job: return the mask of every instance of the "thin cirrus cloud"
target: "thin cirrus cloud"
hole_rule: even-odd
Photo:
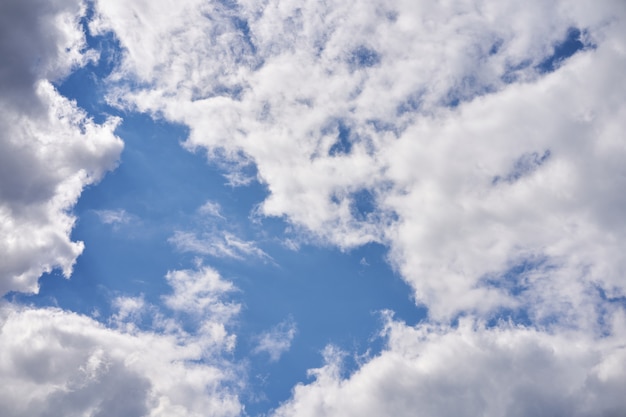
[[[133,217],[123,209],[118,210],[99,210],[95,211],[101,222],[105,224],[115,225],[126,224],[130,222]]]
[[[248,258],[256,258],[272,262],[272,258],[258,246],[257,242],[244,240],[228,229],[232,229],[227,220],[221,213],[222,209],[218,202],[208,201],[197,209],[198,217],[193,231],[187,231],[177,230],[168,240],[178,251],[201,255],[207,255],[216,258],[228,258],[242,260]]]
[[[107,102],[123,112],[142,112],[189,128],[185,149],[206,151],[209,160],[226,169],[226,177],[234,187],[256,179],[268,191],[255,214],[285,219],[298,234],[295,241],[321,242],[345,251],[373,242],[387,246],[389,263],[410,286],[415,303],[429,310],[423,322],[411,326],[386,315],[383,351],[351,371],[341,365],[342,353],[327,348],[323,366],[308,372],[314,379],[295,385],[288,398],[268,413],[277,416],[411,415],[446,416],[622,415],[626,409],[622,390],[626,382],[624,249],[626,86],[620,82],[626,69],[626,5],[621,1],[480,1],[453,3],[426,1],[272,1],[206,2],[198,0],[144,2],[109,0],[95,2],[87,23],[92,35],[113,33],[121,48],[121,61],[107,80]],[[149,305],[143,298],[117,298],[117,313],[107,326],[69,311],[2,304],[0,342],[9,359],[0,363],[0,377],[8,390],[0,394],[0,410],[9,416],[64,414],[69,415],[245,415],[238,394],[245,390],[245,379],[223,355],[233,350],[236,339],[227,329],[240,307],[225,300],[234,287],[209,267],[172,271],[165,277],[173,292],[160,298],[166,308]],[[0,292],[36,290],[40,274],[60,267],[68,277],[84,245],[69,238],[75,221],[71,210],[83,189],[114,168],[122,149],[114,117],[99,125],[55,90],[53,83],[97,56],[86,50],[80,19],[87,13],[83,1],[64,0],[47,7],[34,0],[0,5],[3,56],[11,57],[0,73],[0,132]],[[168,241],[179,251],[217,258],[272,259],[261,248],[222,226],[175,231]],[[285,322],[259,335],[254,353],[267,353],[275,363],[289,349],[296,332],[294,323]],[[199,212],[219,222],[225,219],[219,205],[209,201]],[[118,223],[122,212],[111,212],[106,219]],[[242,172],[253,164],[254,177]]]

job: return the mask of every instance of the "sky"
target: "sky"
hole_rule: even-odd
[[[0,415],[4,417],[191,417],[510,416],[616,417],[626,415],[626,140],[626,3],[622,0],[514,1],[504,0],[325,0],[3,0],[0,4]]]

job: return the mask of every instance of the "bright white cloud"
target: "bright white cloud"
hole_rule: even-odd
[[[166,276],[166,280],[174,290],[173,294],[164,297],[164,301],[167,306],[174,310],[189,313],[203,317],[209,316],[218,317],[220,322],[228,322],[239,310],[239,304],[225,304],[222,300],[224,296],[235,290],[234,284],[223,280],[217,271],[207,267],[203,267],[197,271],[182,270],[169,272]]]
[[[309,384],[299,384],[294,390],[292,399],[281,405],[272,415],[278,417],[379,416],[384,415],[442,417],[476,416],[495,417],[501,416],[526,417],[541,415],[568,416],[613,416],[622,414],[626,404],[622,391],[626,380],[626,350],[623,345],[624,313],[619,313],[614,324],[620,330],[619,337],[596,339],[582,333],[554,334],[504,324],[492,329],[471,320],[462,320],[458,328],[423,325],[412,327],[394,321],[388,324],[388,347],[347,378],[342,375],[341,352],[327,350],[325,366],[310,372],[315,380]]]
[[[127,298],[115,301],[119,310],[113,327],[106,327],[88,317],[56,309],[36,309],[5,303],[0,306],[0,382],[4,388],[0,393],[0,414],[7,417],[46,416],[99,416],[120,415],[132,417],[156,416],[240,416],[241,408],[237,394],[240,376],[236,366],[223,357],[234,348],[234,337],[224,329],[240,306],[226,302],[226,295],[233,286],[207,267],[196,270],[171,271],[167,276],[174,289],[166,301],[168,306],[175,311],[195,314],[195,331],[185,331],[181,322],[167,317],[164,313],[140,300]],[[153,330],[141,330],[132,325],[146,309],[150,310]],[[200,290],[193,287],[201,284],[208,284]]]
[[[300,229],[345,249],[375,240],[391,247],[390,259],[415,290],[416,300],[427,305],[433,318],[447,319],[464,310],[487,315],[498,309],[543,304],[532,312],[538,320],[570,311],[572,305],[592,304],[594,285],[616,296],[624,295],[622,253],[626,237],[620,214],[626,205],[619,190],[624,188],[624,86],[615,82],[626,67],[623,1],[527,2],[480,1],[450,4],[426,1],[360,2],[241,2],[231,7],[206,4],[189,0],[172,9],[166,2],[134,3],[111,1],[98,3],[99,16],[93,28],[114,30],[125,50],[125,59],[113,78],[119,88],[109,96],[111,101],[188,125],[192,129],[186,147],[207,149],[210,157],[256,163],[259,178],[271,192],[260,207],[260,214],[285,217]],[[559,65],[557,71],[543,75],[538,66],[551,56],[570,28],[579,28],[587,48]],[[228,252],[228,244],[181,234],[173,239],[204,250]],[[542,266],[524,276],[522,282],[508,282],[507,270],[534,263]],[[147,88],[125,87],[124,79],[140,80]],[[575,321],[595,314],[586,308]],[[159,11],[173,9],[166,22]],[[566,295],[559,293],[567,281]]]
[[[111,118],[103,124],[96,124],[74,103],[59,95],[51,83],[66,75],[74,67],[94,57],[92,52],[84,52],[84,36],[78,22],[84,11],[83,3],[77,0],[53,1],[4,1],[0,6],[0,54],[4,57],[0,72],[0,195],[0,295],[12,291],[37,292],[37,280],[41,274],[59,267],[68,278],[76,258],[83,250],[83,242],[71,242],[70,235],[75,220],[70,211],[85,186],[98,181],[106,171],[114,167],[122,149],[122,142],[112,134],[119,120]]]
[[[271,361],[274,362],[278,361],[282,355],[290,349],[292,341],[296,334],[297,330],[296,323],[292,320],[287,320],[280,323],[267,331],[260,334],[257,338],[257,344],[253,351],[255,353],[264,353],[268,354]]]
[[[624,333],[617,330],[624,310],[606,299],[626,296],[624,251],[626,235],[623,219],[626,183],[626,84],[619,82],[626,69],[626,4],[620,0],[435,2],[431,1],[241,1],[231,7],[190,0],[179,2],[98,1],[94,30],[113,30],[125,49],[124,61],[111,80],[110,102],[190,126],[187,149],[206,148],[211,159],[229,158],[235,168],[253,162],[270,195],[259,206],[260,215],[285,217],[297,229],[344,249],[375,241],[390,246],[389,260],[414,290],[416,302],[427,305],[432,322],[445,323],[461,314],[489,319],[507,310],[526,315],[535,327],[463,325],[458,328],[432,324],[414,328],[392,325],[389,348],[350,377],[342,378],[333,362],[318,371],[315,383],[297,387],[292,398],[275,413],[280,416],[413,415],[420,409],[427,415],[536,415],[541,411],[558,415],[622,415],[626,408],[618,389],[624,385]],[[181,248],[207,254],[236,252],[218,237],[179,232],[171,240]],[[573,27],[579,29],[586,47],[545,74],[540,67]]]

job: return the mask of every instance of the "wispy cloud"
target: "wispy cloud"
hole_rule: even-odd
[[[231,258],[236,259],[253,258],[257,258],[269,261],[273,261],[271,257],[261,249],[252,241],[246,241],[241,239],[229,232],[204,233],[199,236],[190,232],[177,231],[167,240],[172,244],[181,252],[188,252],[203,255],[208,255],[219,258]]]
[[[123,209],[116,210],[95,210],[96,215],[97,215],[102,223],[112,225],[117,225],[126,224],[130,222],[133,216],[129,214]]]
[[[219,203],[214,201],[208,201],[198,209],[199,213],[206,216],[219,218],[221,219],[225,219],[221,213],[221,207]]]
[[[253,351],[256,354],[265,353],[269,355],[270,361],[275,362],[279,360],[282,355],[290,349],[293,340],[297,332],[297,327],[293,319],[288,319],[257,336],[257,344]]]

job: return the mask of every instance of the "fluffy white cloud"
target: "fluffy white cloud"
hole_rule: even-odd
[[[235,290],[234,284],[223,280],[217,271],[207,267],[202,267],[199,271],[195,272],[187,270],[169,272],[165,278],[174,290],[172,295],[164,296],[164,303],[173,310],[186,312],[203,317],[213,317],[219,319],[218,322],[228,322],[239,310],[239,304],[226,304],[222,300],[225,295]]]
[[[106,171],[114,167],[123,145],[113,132],[119,120],[110,119],[103,124],[96,124],[74,103],[59,95],[50,82],[65,76],[72,68],[94,57],[94,53],[84,52],[84,36],[78,22],[84,11],[84,4],[79,0],[49,1],[4,1],[0,7],[0,54],[4,57],[0,75],[0,202],[0,291],[0,295],[12,290],[30,292],[37,291],[37,280],[42,273],[60,267],[68,278],[76,258],[82,252],[83,243],[70,241],[70,233],[75,220],[70,212],[84,186],[98,181]]]
[[[436,417],[481,415],[486,417],[511,416],[518,417],[543,416],[615,416],[623,414],[626,404],[622,391],[626,380],[626,350],[623,345],[624,316],[622,312],[615,319],[616,330],[621,328],[620,337],[593,338],[581,333],[554,334],[503,324],[493,329],[469,320],[462,320],[457,328],[428,325],[409,326],[395,322],[388,322],[388,347],[349,377],[342,377],[341,352],[331,349],[326,350],[326,365],[309,373],[316,379],[308,385],[300,384],[294,388],[293,397],[273,412],[275,417],[379,416],[383,415]]]
[[[0,394],[0,414],[7,417],[36,416],[182,416],[234,416],[240,414],[241,408],[237,395],[240,374],[236,366],[225,359],[224,355],[233,349],[235,338],[224,329],[240,306],[226,302],[225,296],[233,287],[208,267],[197,270],[172,271],[167,277],[174,289],[166,304],[175,312],[193,315],[192,322],[168,318],[164,313],[140,300],[123,298],[115,302],[119,310],[112,327],[107,327],[88,317],[56,309],[36,309],[5,303],[0,306],[0,382],[3,388]],[[141,315],[149,312],[152,319],[152,330],[139,330],[135,324]],[[198,292],[193,287],[208,283]],[[189,297],[193,293],[199,297]]]
[[[623,308],[608,299],[626,296],[625,222],[626,86],[620,81],[626,69],[626,5],[622,0],[529,2],[479,0],[463,2],[403,1],[243,1],[227,6],[194,1],[172,2],[99,1],[94,29],[114,31],[125,50],[125,60],[111,80],[110,102],[190,126],[186,147],[208,149],[209,159],[229,159],[235,169],[253,162],[270,195],[259,206],[259,214],[286,217],[297,229],[344,249],[375,241],[390,246],[389,260],[414,289],[416,302],[427,305],[432,322],[445,323],[461,314],[491,319],[506,310],[525,317],[536,327],[488,326],[466,322],[458,328],[432,324],[412,328],[391,324],[389,348],[345,380],[332,362],[317,371],[314,384],[299,386],[276,415],[415,415],[416,410],[428,415],[620,415],[626,408],[618,389],[624,385]],[[545,71],[545,65],[574,27],[579,31],[583,49]]]
[[[585,320],[593,310],[596,285],[612,296],[624,296],[622,253],[626,237],[620,214],[626,204],[619,190],[624,189],[624,86],[617,81],[626,67],[624,36],[625,5],[620,1],[530,2],[477,1],[449,4],[428,1],[358,2],[270,2],[244,1],[228,6],[189,1],[172,6],[167,2],[100,1],[94,28],[114,30],[126,52],[123,63],[112,79],[117,88],[110,96],[111,101],[188,125],[192,129],[185,146],[207,148],[210,158],[230,158],[236,166],[254,163],[270,194],[260,207],[260,214],[286,217],[299,229],[345,248],[376,240],[391,246],[390,260],[415,290],[416,300],[427,305],[433,318],[447,319],[462,311],[489,313],[498,309],[537,306],[530,314],[539,321],[572,311],[571,305],[589,305],[569,321]],[[554,73],[544,74],[540,67],[576,27],[586,48],[556,65]],[[508,272],[526,267],[523,276]],[[165,20],[160,10],[171,10]]]

